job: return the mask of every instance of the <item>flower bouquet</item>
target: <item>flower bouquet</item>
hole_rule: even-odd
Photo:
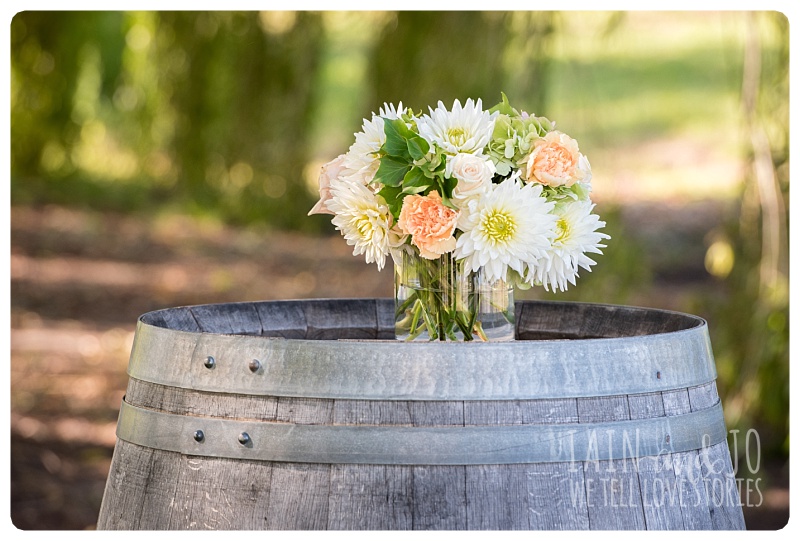
[[[354,246],[354,255],[364,254],[367,262],[382,268],[390,254],[395,265],[396,333],[398,340],[510,340],[514,338],[513,287],[543,286],[547,290],[565,290],[577,280],[579,267],[590,271],[595,262],[587,254],[600,254],[608,235],[597,231],[605,225],[592,211],[590,165],[573,138],[555,128],[553,121],[513,109],[504,93],[500,104],[483,111],[481,100],[468,99],[463,106],[457,99],[449,111],[441,101],[427,114],[417,114],[401,105],[386,104],[364,124],[349,151],[323,166],[319,180],[320,200],[308,214],[328,213],[348,244]]]

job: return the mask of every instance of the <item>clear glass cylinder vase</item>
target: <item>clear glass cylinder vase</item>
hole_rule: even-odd
[[[515,325],[513,286],[504,280],[487,281],[482,269],[474,272],[466,270],[463,261],[457,261],[448,253],[433,261],[405,250],[395,263],[395,331],[397,340],[412,341],[509,341],[514,339]]]

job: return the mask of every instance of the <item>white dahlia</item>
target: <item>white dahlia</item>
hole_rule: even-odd
[[[611,238],[606,234],[596,231],[605,226],[605,222],[599,220],[598,216],[591,213],[595,205],[589,199],[558,203],[553,212],[556,217],[554,235],[552,245],[547,251],[547,257],[541,259],[529,267],[527,278],[530,282],[543,285],[545,289],[565,291],[570,283],[575,286],[580,266],[590,272],[590,266],[597,264],[585,254],[589,253],[602,254],[601,248],[607,247],[600,241]]]
[[[484,266],[487,280],[505,279],[509,268],[523,276],[525,264],[546,256],[546,250],[550,247],[555,218],[550,212],[555,204],[543,198],[541,185],[521,185],[516,174],[477,198],[469,201],[462,212],[458,227],[463,231],[457,241],[455,255],[456,259],[465,259],[467,268],[475,271]]]
[[[459,100],[455,100],[452,111],[448,111],[440,100],[436,110],[429,108],[431,115],[424,115],[416,121],[420,135],[431,144],[436,144],[447,153],[454,155],[460,153],[480,154],[490,141],[494,127],[494,121],[498,114],[482,110],[482,104],[480,99],[475,102],[469,98],[462,109]]]
[[[393,219],[385,200],[380,196],[375,194],[363,184],[336,180],[330,186],[330,198],[325,206],[334,214],[332,222],[344,237],[348,245],[354,246],[353,255],[365,254],[366,263],[376,262],[379,270],[383,268],[391,247],[393,236],[390,232]]]
[[[385,103],[379,110],[378,116],[392,120],[398,119],[406,112],[406,108],[402,106],[402,102],[399,102],[397,106],[389,103]]]
[[[352,181],[367,184],[371,182],[380,165],[378,156],[378,152],[386,140],[383,117],[391,119],[398,119],[405,111],[401,101],[397,107],[391,104],[384,103],[377,116],[373,113],[371,120],[364,119],[361,132],[355,134],[355,141],[350,147],[344,158],[344,167],[349,171],[344,176],[349,177]]]

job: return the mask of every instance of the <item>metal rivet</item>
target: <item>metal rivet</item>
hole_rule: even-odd
[[[661,379],[661,373],[659,370],[656,375],[657,377],[657,379]]]
[[[251,439],[248,433],[244,432],[239,435],[238,439],[239,443],[246,446],[247,445],[251,443]]]
[[[199,430],[195,431],[193,436],[195,441],[200,442],[204,441],[204,433],[202,430]]]
[[[261,365],[260,361],[256,359],[252,359],[249,363],[249,368],[251,372],[255,373],[259,371],[261,367]]]
[[[213,369],[215,367],[216,363],[216,362],[213,356],[208,356],[204,362],[204,366],[209,369]]]

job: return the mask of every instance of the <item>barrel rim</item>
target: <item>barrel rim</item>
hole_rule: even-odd
[[[696,315],[674,310],[642,306],[605,303],[570,301],[542,300],[516,300],[515,304],[521,307],[525,306],[542,305],[554,307],[559,306],[579,306],[620,310],[676,316],[694,324],[682,328],[663,332],[613,337],[566,338],[553,338],[546,341],[571,341],[612,340],[644,337],[685,332],[708,326],[707,320]],[[165,308],[149,311],[139,316],[137,322],[147,325],[169,330],[185,332],[193,334],[197,333],[240,336],[260,336],[254,334],[213,332],[200,330],[196,331],[187,331],[158,325],[146,320],[158,315],[187,309],[191,314],[191,309],[202,308],[210,308],[224,306],[254,306],[268,304],[285,304],[294,303],[321,304],[333,302],[353,302],[357,301],[366,302],[392,302],[392,298],[374,297],[347,297],[343,298],[325,297],[309,299],[283,299],[252,301],[239,301],[223,303],[211,303],[195,305],[185,305]],[[465,345],[472,347],[480,342],[400,342],[393,339],[364,339],[364,341],[389,341],[406,345],[435,343],[439,345]],[[303,341],[320,341],[315,339],[299,338],[284,338],[288,340]],[[519,339],[505,343],[544,341]],[[281,338],[279,337],[266,337],[262,338]]]
[[[129,376],[152,383],[211,392],[317,398],[383,400],[506,400],[621,395],[673,390],[708,383],[717,377],[706,323],[701,317],[685,315],[697,326],[661,333],[619,337],[476,343],[408,343],[374,339],[322,340],[266,337],[261,335],[178,330],[153,325],[139,318],[128,369]],[[254,303],[227,303],[236,308]],[[358,299],[371,302],[390,302],[382,299]]]

